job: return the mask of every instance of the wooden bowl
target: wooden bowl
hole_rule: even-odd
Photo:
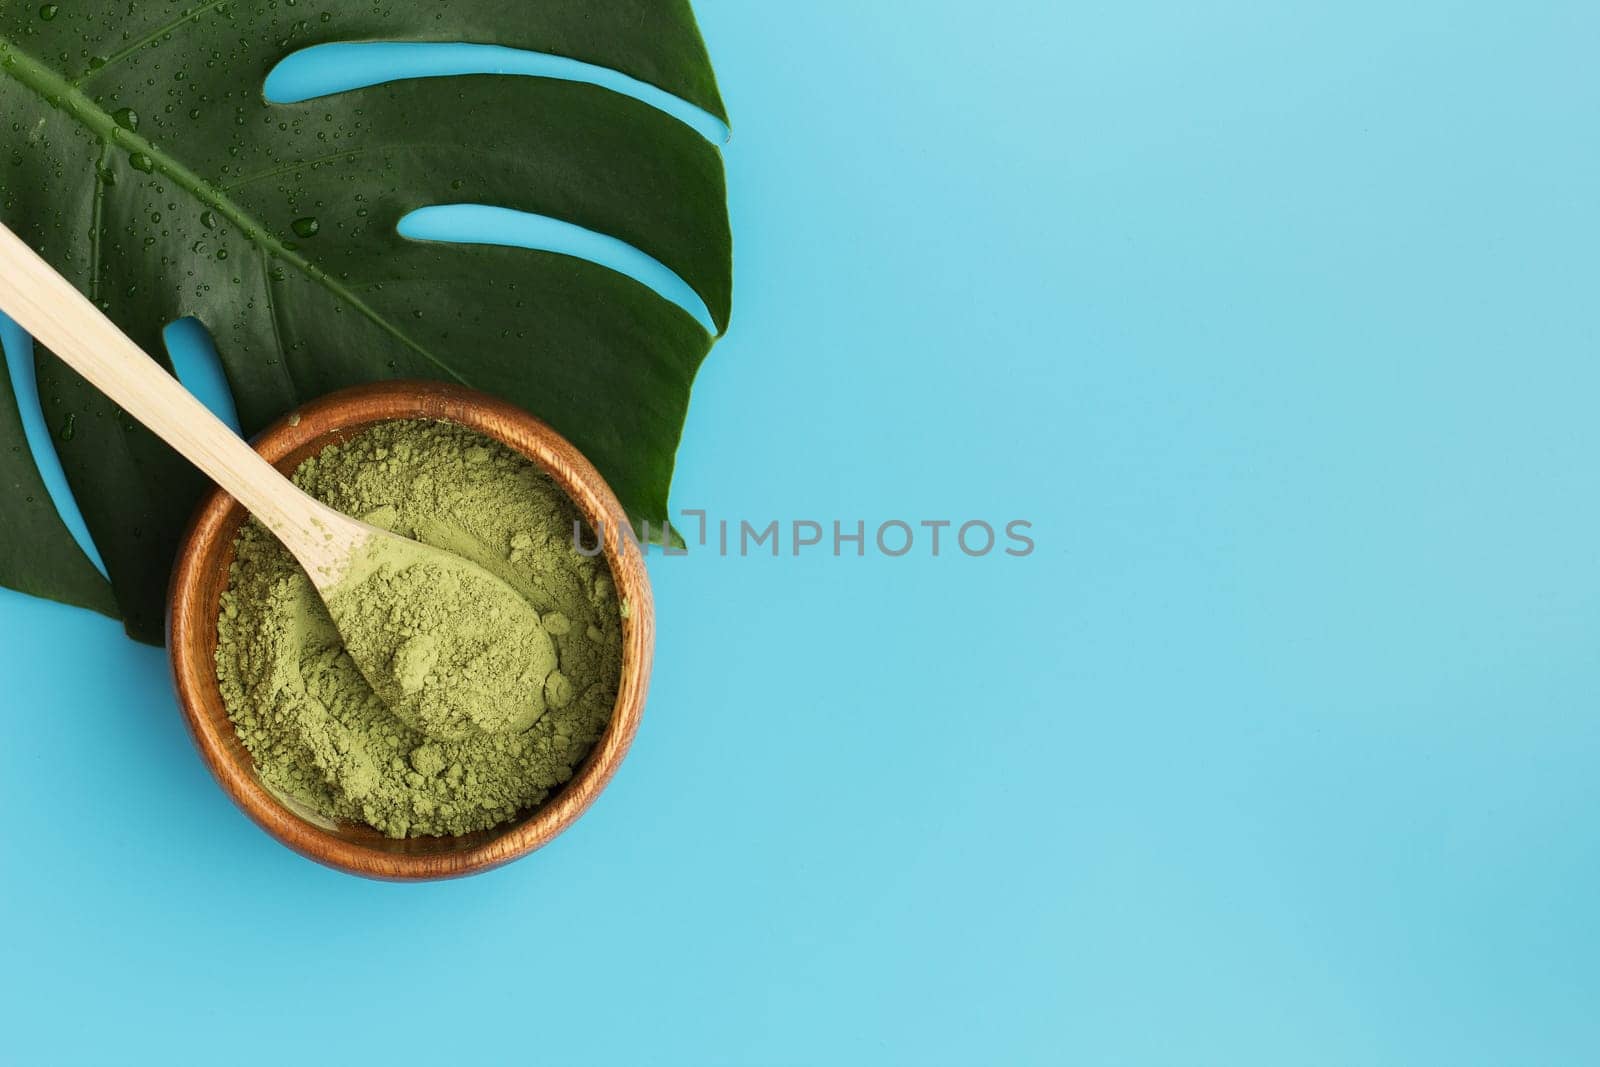
[[[496,440],[538,464],[570,496],[593,530],[605,530],[605,554],[618,592],[631,606],[622,624],[624,646],[619,692],[610,723],[572,779],[539,806],[496,828],[458,836],[391,839],[364,825],[333,821],[280,797],[263,785],[227,714],[220,691],[215,662],[220,597],[227,584],[235,536],[247,512],[219,488],[202,501],[181,544],[170,593],[167,644],[177,692],[190,731],[204,761],[232,800],[269,834],[306,857],[353,874],[388,880],[441,879],[481,872],[536,850],[574,823],[615,773],[636,732],[652,664],[654,627],[651,591],[640,551],[632,538],[618,535],[629,522],[613,493],[593,466],[573,446],[543,422],[505,402],[473,390],[435,382],[393,381],[354,387],[312,402],[268,428],[255,443],[256,449],[285,474],[328,445],[347,439],[374,423],[398,419],[449,420]]]

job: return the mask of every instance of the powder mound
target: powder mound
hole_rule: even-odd
[[[609,723],[621,678],[621,610],[605,559],[584,557],[572,545],[576,507],[541,470],[499,444],[452,423],[401,421],[380,424],[306,461],[295,474],[297,485],[346,514],[468,560],[514,591],[543,625],[522,635],[519,720],[496,732],[473,728],[458,736],[440,736],[428,728],[429,717],[460,725],[460,716],[427,704],[433,680],[460,679],[469,693],[485,672],[509,674],[483,631],[481,648],[452,649],[443,628],[457,616],[472,617],[487,600],[467,582],[450,592],[444,576],[411,572],[405,561],[378,561],[373,580],[438,589],[424,609],[370,620],[391,650],[383,682],[418,700],[416,715],[397,714],[364,678],[309,579],[269,533],[253,520],[241,528],[219,618],[218,679],[229,714],[265,785],[294,804],[327,817],[367,824],[392,837],[461,834],[494,826],[527,811],[569,780]],[[508,705],[473,697],[463,702],[466,718],[496,723],[489,709]]]
[[[467,561],[408,542],[379,537],[365,552],[327,602],[352,659],[394,713],[414,729],[436,739],[459,740],[476,732],[495,733],[529,728],[545,711],[544,689],[557,664],[557,652],[536,611],[504,582]]]

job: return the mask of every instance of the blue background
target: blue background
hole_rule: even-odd
[[[701,374],[679,462],[675,504],[733,518],[1032,519],[1039,548],[1031,558],[657,559],[658,665],[641,735],[617,781],[576,828],[536,856],[477,879],[421,887],[371,884],[313,866],[268,839],[227,803],[189,747],[158,650],[131,645],[109,620],[0,592],[6,735],[0,746],[0,1056],[18,1062],[320,1059],[549,1063],[1580,1063],[1600,1058],[1596,757],[1600,755],[1600,419],[1596,419],[1600,149],[1594,136],[1600,8],[1584,1],[991,2],[696,3],[735,122],[727,154],[738,259],[735,325]]]

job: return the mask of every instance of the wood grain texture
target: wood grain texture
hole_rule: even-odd
[[[573,778],[541,805],[496,828],[459,836],[391,839],[366,826],[329,820],[273,794],[261,781],[226,712],[216,675],[217,617],[233,553],[233,540],[247,513],[239,503],[218,489],[203,500],[183,538],[169,596],[168,649],[175,685],[188,728],[204,761],[231,799],[263,829],[300,854],[334,868],[366,877],[403,881],[459,877],[489,869],[532,852],[566,829],[590,806],[617,769],[637,730],[650,678],[654,639],[653,601],[642,554],[631,537],[620,535],[629,522],[616,498],[594,467],[568,442],[540,420],[499,399],[465,388],[436,382],[392,381],[354,387],[315,401],[267,428],[254,448],[285,475],[323,448],[351,437],[373,423],[397,419],[435,419],[458,423],[493,438],[539,465],[567,493],[593,528],[605,531],[605,553],[619,594],[630,607],[623,623],[623,663],[618,695],[609,725]]]

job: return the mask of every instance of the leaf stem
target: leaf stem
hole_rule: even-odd
[[[100,299],[101,276],[102,270],[101,259],[104,224],[103,220],[106,185],[106,174],[110,164],[112,146],[110,140],[103,140],[101,152],[96,165],[94,194],[91,219],[89,273],[89,299],[98,306]]]

